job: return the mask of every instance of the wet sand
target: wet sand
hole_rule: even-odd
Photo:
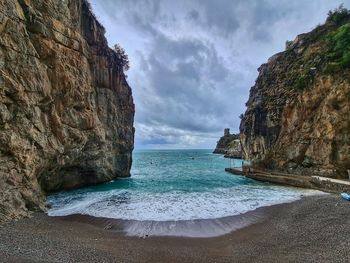
[[[222,236],[207,238],[162,237],[149,237],[143,238],[126,236],[122,231],[123,227],[120,223],[106,219],[97,219],[83,216],[57,217],[49,217],[42,213],[35,214],[32,218],[6,224],[0,226],[0,262],[155,262],[303,262],[350,262],[350,202],[343,200],[337,195],[325,195],[304,198],[296,202],[260,208],[246,216],[254,218],[251,225]]]

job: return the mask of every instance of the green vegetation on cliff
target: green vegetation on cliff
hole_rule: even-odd
[[[294,173],[314,174],[332,177],[347,178],[350,167],[350,121],[349,117],[350,95],[350,11],[341,6],[335,10],[330,12],[325,24],[318,26],[310,32],[298,35],[295,40],[286,42],[286,50],[271,57],[268,62],[259,68],[259,75],[253,88],[251,89],[246,111],[240,124],[241,140],[245,159],[249,159],[263,167],[282,170]]]
[[[235,141],[240,139],[238,134],[230,134],[228,135],[222,136],[217,143],[216,150],[215,148],[214,153],[217,153],[226,154],[229,149],[235,146]]]
[[[347,23],[328,35],[329,51],[328,56],[332,63],[336,65],[338,69],[345,69],[350,67],[350,23]]]
[[[342,24],[345,21],[347,21],[350,15],[350,10],[346,9],[342,3],[339,7],[333,10],[330,10],[328,13],[327,21],[325,22],[332,22],[338,25]]]
[[[217,143],[217,145],[213,153],[224,154],[225,154],[225,157],[240,158],[242,157],[241,147],[239,134],[231,134],[229,133],[229,129],[225,129],[225,135],[221,137]]]
[[[286,74],[288,81],[287,85],[296,91],[301,92],[314,84],[315,76],[320,73],[331,75],[350,67],[350,11],[342,6],[341,6],[329,12],[326,24],[317,26],[313,31],[307,34],[301,34],[293,41],[286,41],[286,51],[275,56],[283,57],[292,62],[284,74]]]

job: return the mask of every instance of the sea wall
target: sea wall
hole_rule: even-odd
[[[0,221],[27,216],[32,210],[45,210],[45,193],[79,187],[84,185],[104,182],[117,177],[126,177],[130,175],[134,135],[133,121],[134,117],[134,107],[132,93],[124,75],[121,62],[115,53],[108,47],[103,26],[96,20],[86,0],[69,0],[65,1],[45,0],[0,0],[0,162]]]

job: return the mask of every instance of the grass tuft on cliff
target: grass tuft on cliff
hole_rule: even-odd
[[[333,64],[333,68],[336,69],[345,69],[350,67],[350,23],[348,23],[340,27],[335,31],[330,33],[327,38],[329,46],[329,52],[328,57]]]
[[[348,18],[350,15],[350,10],[346,9],[342,3],[338,8],[335,9],[328,12],[328,15],[327,22],[332,22],[336,24],[336,25],[340,25],[344,23],[344,21],[348,20]]]
[[[289,60],[293,62],[293,66],[290,66],[288,72],[290,83],[294,90],[301,92],[312,86],[314,80],[316,75],[320,74],[335,75],[349,68],[350,68],[350,11],[341,5],[341,6],[332,11],[329,12],[326,24],[317,26],[313,31],[308,34],[299,35],[297,39],[293,42],[289,41],[286,42],[286,54]]]

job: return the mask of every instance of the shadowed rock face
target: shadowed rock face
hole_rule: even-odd
[[[133,121],[134,117],[134,107],[132,93],[123,73],[122,66],[115,53],[108,48],[104,30],[91,12],[85,0],[68,0],[64,1],[48,0],[0,0],[0,173],[0,221],[28,215],[28,210],[45,210],[45,193],[108,181],[114,178],[130,176],[134,135]]]
[[[348,16],[335,23],[329,18],[325,25],[319,26],[310,33],[299,35],[294,42],[290,43],[285,51],[270,58],[268,63],[263,65],[259,69],[259,75],[255,85],[251,89],[246,111],[240,125],[241,139],[245,159],[254,160],[257,165],[273,169],[286,170],[297,173],[322,175],[329,177],[347,178],[347,171],[350,167],[350,69],[346,67],[341,67],[332,60],[342,58],[330,54],[334,44],[329,40],[331,36],[350,26],[350,17]]]

